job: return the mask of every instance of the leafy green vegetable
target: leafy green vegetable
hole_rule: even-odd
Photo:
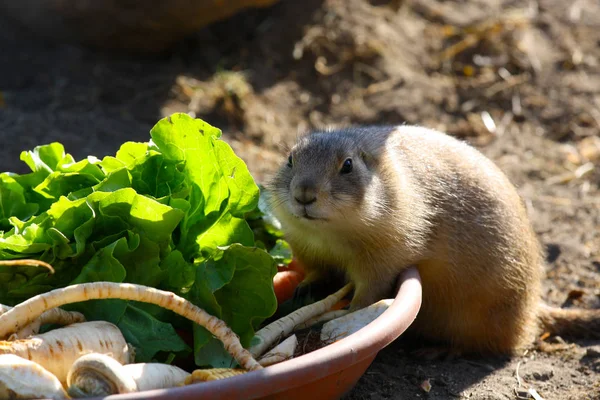
[[[0,173],[0,259],[37,258],[52,264],[57,272],[52,276],[42,269],[29,267],[0,267],[0,303],[13,305],[37,294],[76,283],[96,281],[131,282],[173,291],[226,321],[239,336],[243,345],[247,346],[261,322],[273,314],[277,305],[272,286],[272,279],[276,272],[276,263],[290,258],[284,243],[278,243],[272,254],[266,251],[263,241],[255,242],[263,211],[259,210],[259,190],[244,163],[221,138],[220,130],[185,114],[175,114],[159,121],[150,132],[151,140],[145,143],[125,142],[113,156],[75,161],[58,142],[44,145],[21,154],[21,158],[33,171],[27,174]],[[71,305],[67,308],[82,311],[89,320],[103,319],[117,324],[129,342],[136,346],[138,362],[190,350],[176,333],[176,329],[193,330],[195,358],[199,365],[226,365],[232,362],[220,344],[205,330],[167,311],[151,305],[119,300],[96,300]]]
[[[283,240],[277,239],[275,246],[271,249],[269,253],[270,253],[277,263],[287,265],[292,261],[292,253],[291,248],[289,244]]]
[[[0,175],[0,230],[10,229],[9,218],[13,216],[25,220],[33,216],[38,210],[39,207],[36,203],[27,203],[24,193],[24,188],[12,177],[5,173]]]
[[[270,310],[271,294],[261,289],[266,286],[272,286],[273,275],[260,274],[261,265],[270,264],[276,266],[269,254],[258,248],[249,249],[239,244],[234,244],[226,248],[222,248],[223,254],[219,261],[209,260],[204,263],[203,268],[198,270],[199,276],[197,280],[203,282],[202,287],[198,287],[198,291],[192,293],[192,298],[210,296],[205,303],[211,302],[216,309],[210,311],[223,319],[236,332],[242,332],[240,339],[243,345],[249,345],[253,336],[253,332],[260,322],[271,315],[276,309]],[[196,364],[201,365],[214,365],[230,357],[223,351],[218,361],[202,353],[196,353]],[[200,327],[195,328],[195,337],[200,343],[214,341],[206,330]],[[220,343],[213,343],[212,348],[219,347]]]
[[[283,246],[289,246],[283,240],[283,234],[280,223],[268,208],[268,199],[267,193],[261,186],[260,195],[257,207],[251,212],[246,215],[246,219],[253,231],[256,243],[264,248],[270,249],[275,247],[280,240]]]
[[[180,229],[181,238],[178,244],[178,248],[186,258],[191,257],[203,259],[214,254],[217,246],[229,243],[241,243],[249,246],[253,244],[252,230],[243,219],[244,214],[255,209],[258,202],[259,191],[242,160],[235,156],[230,147],[219,138],[222,132],[202,121],[192,119],[183,114],[175,114],[169,119],[162,119],[151,131],[152,139],[167,160],[176,162],[182,166],[182,170],[190,189],[189,201],[190,209],[181,224]]]

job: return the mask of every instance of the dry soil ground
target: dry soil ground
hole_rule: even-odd
[[[309,128],[357,123],[411,123],[441,129],[475,143],[505,170],[526,200],[536,230],[547,251],[547,275],[543,299],[554,305],[600,307],[600,88],[600,5],[593,0],[444,0],[309,0],[285,1],[271,9],[247,12],[213,25],[159,56],[114,55],[71,46],[44,42],[3,17],[0,26],[0,170],[22,172],[25,165],[19,162],[19,151],[57,139],[76,157],[114,153],[122,141],[147,141],[150,127],[161,117],[177,110],[192,113],[223,129],[226,137],[260,182],[268,176],[296,136]],[[347,399],[449,399],[453,398],[504,399],[527,398],[530,387],[546,399],[577,399],[600,398],[600,342],[581,340],[550,353],[533,350],[514,358],[461,358],[451,361],[427,361],[410,354],[411,347],[400,340],[383,350]]]

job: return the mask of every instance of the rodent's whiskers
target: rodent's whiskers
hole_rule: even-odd
[[[281,190],[275,190],[273,196],[271,196],[270,201],[269,208],[273,209],[283,205],[288,201],[287,196],[285,191]]]
[[[333,194],[330,196],[326,196],[323,200],[325,204],[329,206],[333,209],[338,212],[338,214],[342,215],[344,219],[348,219],[346,215],[343,211],[339,206],[337,202],[331,200],[338,200]]]

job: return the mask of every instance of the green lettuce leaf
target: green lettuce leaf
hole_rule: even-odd
[[[190,349],[183,340],[179,337],[171,324],[159,321],[147,312],[129,303],[120,321],[116,324],[124,335],[128,339],[128,343],[132,344],[136,350],[136,360],[139,362],[150,362],[157,353],[162,351],[179,352],[189,351]]]
[[[16,217],[22,220],[28,219],[37,213],[39,205],[35,203],[31,203],[26,200],[24,193],[24,188],[12,177],[8,174],[4,173],[0,175],[0,231],[5,231],[10,229],[11,225],[9,221],[10,217]]]
[[[178,248],[186,259],[198,258],[203,259],[210,257],[216,250],[218,244],[223,245],[237,242],[248,245],[253,245],[253,235],[248,224],[243,218],[244,214],[257,207],[259,191],[243,161],[234,154],[229,145],[220,140],[221,131],[198,119],[193,119],[185,114],[175,114],[170,117],[159,121],[151,131],[152,140],[167,159],[181,165],[190,191],[189,198],[190,207],[181,225],[181,237],[178,244]]]
[[[99,160],[92,156],[76,162],[60,143],[41,145],[20,155],[33,172],[21,175],[9,173],[0,174],[0,259],[35,258],[51,263],[57,272],[51,276],[45,269],[30,267],[0,267],[0,303],[13,305],[37,294],[72,284],[97,281],[130,282],[172,291],[226,321],[247,347],[260,323],[274,313],[277,304],[272,285],[276,262],[287,259],[285,245],[280,245],[270,254],[254,238],[264,212],[258,210],[259,190],[244,163],[221,138],[220,130],[185,114],[175,114],[159,121],[151,131],[148,143],[124,142],[116,154]],[[89,320],[107,320],[119,326],[128,342],[136,345],[137,361],[148,361],[156,357],[165,359],[189,350],[176,330],[194,331],[195,360],[202,365],[222,366],[233,362],[220,343],[205,330],[167,310],[148,304],[112,299],[82,302],[64,307],[83,312]]]
[[[205,304],[209,304],[211,313],[224,320],[239,336],[243,346],[248,346],[259,323],[274,313],[277,305],[272,286],[272,280],[277,271],[276,264],[272,257],[264,250],[254,247],[246,247],[239,244],[234,244],[227,247],[218,249],[223,253],[218,260],[212,259],[204,262],[198,270],[198,282],[202,283],[192,287],[192,299],[200,299]],[[195,347],[208,345],[210,350],[203,352],[196,352],[196,364],[201,365],[217,365],[222,367],[232,365],[233,361],[223,348],[222,344],[215,339],[202,327],[195,327]]]

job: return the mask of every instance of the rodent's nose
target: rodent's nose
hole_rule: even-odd
[[[317,200],[316,191],[314,187],[304,184],[300,184],[295,187],[293,191],[294,198],[299,204],[304,205],[308,205],[313,203]]]

